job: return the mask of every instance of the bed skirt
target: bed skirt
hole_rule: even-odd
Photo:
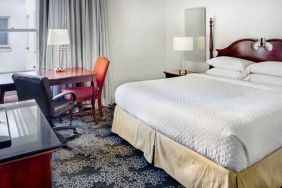
[[[277,150],[257,163],[241,172],[235,172],[225,168],[211,160],[201,155],[165,136],[157,132],[144,123],[128,113],[118,106],[116,106],[112,128],[112,132],[117,134],[127,141],[136,148],[142,151],[147,161],[155,166],[165,170],[170,175],[186,187],[204,187],[241,188],[256,188],[263,187],[280,188],[282,185],[282,149]]]

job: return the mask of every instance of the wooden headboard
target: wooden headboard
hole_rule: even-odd
[[[254,43],[260,43],[260,45],[264,45],[261,43],[264,42],[257,39],[252,39],[246,38],[248,39],[241,39],[232,43],[231,45],[226,48],[222,49],[217,49],[218,54],[216,55],[219,56],[227,56],[239,58],[248,60],[256,62],[271,61],[281,61],[282,63],[282,39],[271,39],[264,41],[272,45],[272,50],[266,50],[265,48],[261,47],[260,46],[257,50],[253,47]],[[213,50],[214,52],[213,45],[213,22],[211,18],[210,20],[210,58],[213,58]]]

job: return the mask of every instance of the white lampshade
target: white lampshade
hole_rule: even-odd
[[[179,51],[193,51],[193,37],[174,37],[173,40],[173,46],[174,50]]]
[[[69,34],[67,29],[49,29],[47,43],[47,45],[69,45],[70,43]]]
[[[205,48],[205,37],[203,36],[199,36],[197,39],[197,49],[200,50],[204,50]]]

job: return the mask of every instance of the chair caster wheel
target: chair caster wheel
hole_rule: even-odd
[[[79,134],[75,128],[73,131],[73,134],[77,135],[78,134]]]

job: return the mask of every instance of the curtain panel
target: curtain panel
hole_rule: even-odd
[[[103,55],[109,57],[108,28],[108,17],[107,0],[39,0],[39,8],[38,6],[39,14],[39,69],[55,69],[58,65],[60,59],[63,68],[81,67],[89,70],[93,70],[96,60]],[[57,48],[53,46],[47,46],[48,29],[68,29],[71,43],[68,47],[68,50],[59,53]],[[104,104],[113,104],[113,99],[111,79],[112,75],[111,68],[109,68],[104,89]]]

